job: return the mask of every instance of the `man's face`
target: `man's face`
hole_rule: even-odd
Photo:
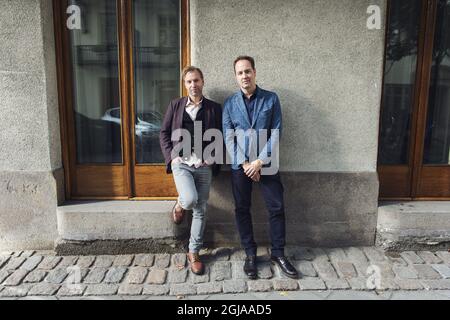
[[[197,71],[193,71],[195,72],[189,72],[185,77],[184,83],[187,90],[190,96],[194,98],[200,98],[203,96],[203,92],[204,82],[201,77],[200,73]]]
[[[252,66],[250,61],[246,60],[242,60],[238,61],[235,67],[235,73],[237,82],[241,89],[246,90],[251,89],[256,87],[256,70],[254,70]]]

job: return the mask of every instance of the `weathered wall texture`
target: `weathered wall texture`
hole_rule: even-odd
[[[238,55],[251,55],[256,58],[258,83],[264,88],[277,92],[282,103],[285,130],[281,150],[282,171],[321,172],[376,172],[379,115],[381,95],[384,45],[384,11],[385,5],[383,0],[288,0],[280,2],[271,0],[191,0],[192,63],[204,69],[206,78],[206,92],[208,96],[222,103],[228,95],[237,90],[233,75],[232,63]],[[367,29],[367,6],[377,4],[381,7],[383,27],[380,31]]]
[[[57,88],[56,83],[56,68],[51,0],[0,0],[0,64],[0,129],[0,249],[51,248],[56,237],[56,209],[59,190],[62,185],[61,155]]]
[[[257,79],[260,86],[278,93],[282,104],[284,120],[284,133],[281,143],[281,168],[285,185],[289,242],[319,245],[374,244],[377,215],[378,183],[376,170],[384,46],[385,0],[351,0],[338,1],[324,0],[288,0],[281,2],[269,0],[191,0],[191,13],[192,63],[204,70],[206,78],[206,95],[221,103],[237,89],[231,64],[238,55],[250,55],[256,58]],[[234,226],[232,198],[230,190],[229,176],[225,173],[214,185],[209,215],[208,240],[216,242],[238,241],[237,233],[232,233]],[[260,242],[268,242],[267,218],[262,199],[255,195],[254,204],[255,232]],[[367,25],[369,5],[381,6],[382,30],[368,30]]]

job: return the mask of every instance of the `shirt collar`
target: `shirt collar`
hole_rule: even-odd
[[[204,99],[202,96],[202,99],[197,105],[193,102],[191,100],[189,96],[188,97],[186,107],[193,106],[201,106],[203,103]]]
[[[256,89],[254,93],[250,98],[251,101],[255,99],[256,99],[256,98],[258,95],[260,91],[259,87],[257,86],[256,85]],[[242,91],[241,90],[242,95],[245,101],[246,98],[247,100],[247,98],[244,92]]]

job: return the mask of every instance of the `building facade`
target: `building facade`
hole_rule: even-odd
[[[269,0],[78,0],[62,1],[40,0],[0,0],[1,53],[0,63],[2,114],[0,118],[0,249],[39,249],[90,250],[89,244],[107,252],[124,246],[130,250],[142,250],[157,245],[173,246],[184,236],[187,225],[177,228],[171,224],[169,213],[177,196],[171,177],[165,174],[158,138],[161,120],[169,101],[183,94],[180,78],[181,68],[192,63],[205,72],[205,96],[220,103],[237,90],[232,65],[234,58],[244,54],[256,57],[258,85],[278,93],[283,108],[284,131],[281,143],[281,169],[286,199],[288,243],[312,246],[374,245],[380,230],[388,234],[379,238],[381,243],[394,242],[404,233],[422,225],[414,218],[413,227],[400,226],[393,213],[380,213],[379,200],[450,200],[450,192],[448,55],[450,7],[447,1],[359,0],[288,0],[281,3]],[[213,185],[208,215],[207,242],[212,245],[237,245],[239,241],[235,227],[229,170],[225,168]],[[253,198],[255,232],[261,243],[268,242],[267,214],[260,194]],[[450,222],[440,214],[422,236],[450,240]]]

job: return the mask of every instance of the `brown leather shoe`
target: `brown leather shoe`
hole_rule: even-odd
[[[172,216],[174,223],[178,225],[182,223],[184,218],[185,212],[185,210],[180,206],[178,202],[177,202],[174,207],[172,211]]]
[[[188,253],[187,257],[190,263],[191,269],[194,274],[199,275],[203,275],[205,270],[204,265],[201,261],[198,253]]]

